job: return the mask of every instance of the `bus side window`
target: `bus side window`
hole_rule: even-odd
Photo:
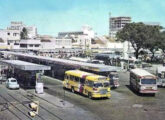
[[[75,81],[75,77],[74,76],[70,76],[70,80]]]
[[[85,83],[85,79],[84,78],[80,78],[80,83],[83,84]]]
[[[68,75],[67,74],[67,79],[70,80],[70,76]]]
[[[78,77],[75,77],[75,81],[78,82],[80,81]]]
[[[67,79],[67,75],[66,76],[65,74],[64,79]]]
[[[88,85],[91,87],[93,87],[94,83],[92,81],[88,81]]]
[[[70,79],[68,74],[67,76],[66,74],[65,79],[69,80]]]
[[[159,72],[158,77],[161,78],[161,74]]]
[[[88,87],[89,84],[88,83],[88,80],[86,80],[85,83]]]

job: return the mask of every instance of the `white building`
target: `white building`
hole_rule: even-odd
[[[58,37],[59,38],[67,38],[72,39],[72,47],[75,48],[83,48],[81,49],[91,48],[91,41],[95,36],[95,34],[91,27],[86,25],[87,26],[83,26],[81,31],[65,32],[59,32]]]
[[[121,16],[119,17],[110,17],[109,20],[109,36],[112,38],[116,38],[116,33],[123,28],[126,24],[131,23],[131,17]]]
[[[0,38],[2,38],[6,44],[7,42],[8,44],[9,45],[14,43],[18,43],[20,40],[21,39],[20,36],[21,33],[23,28],[26,28],[27,30],[28,38],[31,39],[36,38],[37,36],[37,28],[34,26],[27,26],[25,25],[21,22],[11,22],[11,24],[8,28],[7,26],[7,29],[1,29],[0,32]]]
[[[62,38],[60,39],[56,38],[52,38],[49,40],[45,40],[41,42],[41,49],[49,49],[64,48],[72,48],[72,40],[70,39]]]
[[[20,39],[19,48],[20,49],[24,49],[33,50],[37,50],[41,49],[41,40],[35,39],[30,39],[26,40],[22,39],[21,41]]]

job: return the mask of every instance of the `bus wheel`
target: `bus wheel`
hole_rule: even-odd
[[[154,93],[151,94],[154,98],[156,94]]]
[[[92,95],[89,91],[88,96],[88,98],[92,99]]]
[[[75,92],[74,87],[72,87],[71,90],[74,94]]]

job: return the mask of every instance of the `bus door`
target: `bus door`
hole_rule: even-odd
[[[85,81],[85,77],[81,77],[83,78],[80,78],[79,85],[79,92],[82,93],[83,93]]]

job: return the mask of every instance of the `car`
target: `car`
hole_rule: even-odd
[[[20,86],[19,85],[16,79],[14,78],[8,78],[8,80],[6,82],[6,87],[10,89],[19,89]]]

